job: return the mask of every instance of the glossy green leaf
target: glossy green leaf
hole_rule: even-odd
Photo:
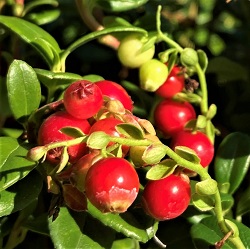
[[[167,159],[162,161],[158,164],[153,166],[148,170],[146,174],[146,178],[150,180],[158,180],[167,176],[173,173],[175,169],[177,166],[176,162],[170,159]]]
[[[233,206],[235,202],[233,196],[229,194],[221,193],[220,192],[221,200],[222,208],[225,213],[228,211],[230,211]]]
[[[11,116],[11,111],[8,99],[7,89],[6,82],[5,78],[0,76],[0,115],[3,117]]]
[[[215,159],[214,165],[215,173],[215,179],[221,184],[226,183],[230,183],[230,187],[228,191],[229,194],[233,194],[238,188],[242,182],[249,168],[250,154],[250,137],[247,135],[239,132],[235,132],[226,136],[223,140],[219,146]]]
[[[52,36],[43,29],[36,25],[18,17],[6,16],[1,15],[0,18],[0,23],[4,25],[5,27],[9,29],[17,35],[27,43],[34,47],[40,54],[43,57],[50,67],[52,67],[54,62],[54,52],[59,56],[60,51],[61,51],[57,42]]]
[[[126,11],[137,8],[146,3],[149,0],[97,0],[96,3],[97,3],[99,7],[103,8],[105,10],[115,12]]]
[[[241,192],[240,198],[237,203],[236,210],[236,215],[239,216],[243,215],[250,212],[250,186],[248,186],[248,187],[242,194]]]
[[[38,196],[41,191],[43,183],[43,181],[39,173],[35,171],[33,171],[23,179],[19,181],[18,182],[7,189],[0,192],[0,217],[10,214],[23,209],[31,203],[38,198]]]
[[[199,158],[193,150],[187,147],[183,146],[176,146],[175,148],[175,152],[181,157],[191,162],[198,164],[200,163],[200,159]]]
[[[41,99],[41,91],[40,84],[34,71],[26,62],[19,60],[14,60],[10,66],[8,71],[7,78],[7,84],[8,96],[10,107],[15,118],[21,122],[25,122],[27,117],[35,110],[39,107]]]
[[[0,137],[0,152],[1,150],[0,157],[0,191],[4,190],[14,184],[19,180],[25,177],[37,164],[26,159],[26,157],[28,150],[28,144],[21,142],[14,138],[6,137]]]
[[[23,15],[25,15],[31,11],[32,10],[40,6],[49,5],[56,7],[57,7],[59,3],[57,2],[59,1],[51,0],[40,0],[38,1],[34,1],[26,3],[25,4],[23,12]]]
[[[152,219],[144,228],[142,220],[136,220],[134,216],[130,216],[129,212],[124,213],[122,214],[118,214],[108,213],[104,214],[93,206],[91,203],[88,203],[88,211],[93,217],[97,219],[105,225],[113,229],[118,232],[123,234],[127,237],[135,239],[141,242],[145,243],[152,238],[155,234],[158,228],[158,222],[157,222]]]
[[[59,9],[56,9],[52,10],[47,10],[43,12],[35,13],[31,13],[27,14],[25,18],[33,23],[34,23],[40,26],[40,25],[44,25],[54,21],[60,16],[60,12]]]
[[[124,123],[126,124],[120,124],[116,126],[116,130],[120,133],[124,135],[125,135],[125,137],[137,139],[143,139],[144,137],[143,131],[134,125],[132,124]]]
[[[111,241],[106,242],[109,238],[108,239],[109,234],[100,226],[100,224],[93,220],[87,221],[86,213],[82,212],[76,213],[70,211],[64,207],[59,210],[60,212],[58,218],[54,221],[49,220],[49,228],[51,237],[55,248],[59,249],[72,248],[84,249],[87,248],[92,249],[96,249],[107,248],[111,243]],[[92,227],[96,231],[89,231]],[[111,239],[114,239],[111,231]],[[104,245],[101,244],[104,243]]]
[[[216,242],[220,241],[224,236],[219,227],[217,221],[215,217],[207,217],[209,218],[204,218],[201,222],[192,226],[191,231],[191,235],[195,244],[196,248],[208,248],[209,246],[213,246]],[[230,220],[237,224],[239,230],[240,238],[245,246],[246,249],[250,249],[250,229],[246,226],[234,220]],[[227,240],[224,245],[223,248],[228,249],[235,249],[235,247],[232,243]]]
[[[145,150],[143,154],[142,159],[144,161],[148,164],[156,164],[160,162],[162,158],[166,155],[166,149],[164,145],[160,144],[154,144],[149,146],[148,146],[146,150]]]

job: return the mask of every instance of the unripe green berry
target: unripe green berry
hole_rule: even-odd
[[[154,44],[148,48],[149,49],[143,50],[144,43],[145,44],[141,35],[136,34],[132,34],[127,36],[122,40],[118,49],[118,57],[120,61],[123,65],[128,67],[131,68],[137,68],[147,61],[153,58],[155,52],[155,48]]]
[[[197,52],[194,49],[190,48],[185,48],[182,52],[180,56],[181,62],[184,66],[189,67],[193,67],[197,65],[199,59],[198,58]]]
[[[160,61],[156,59],[151,59],[142,65],[139,70],[139,74],[140,84],[141,88],[147,91],[153,92],[155,91],[164,83],[168,76],[168,68],[165,64]]]

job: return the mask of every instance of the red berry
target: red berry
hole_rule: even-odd
[[[95,84],[89,81],[85,80],[80,80],[71,84],[65,91],[63,99],[65,108],[67,111],[69,113],[76,118],[83,119],[87,119],[91,117],[97,113],[101,107],[103,103],[103,98],[102,93],[98,86]]]
[[[196,114],[194,109],[192,105],[188,102],[178,102],[171,99],[165,99],[160,102],[156,107],[154,113],[154,119],[156,127],[167,137],[171,137],[175,134],[183,129],[187,122],[191,120],[196,118]]]
[[[103,95],[105,95],[112,99],[118,100],[123,104],[124,108],[130,111],[132,111],[133,107],[133,102],[131,99],[131,98],[125,89],[120,85],[114,82],[106,80],[102,80],[95,83],[101,90]]]
[[[187,208],[189,204],[191,196],[191,189],[189,183],[189,179],[182,176],[172,174],[166,177],[159,180],[152,180],[147,183],[144,189],[142,196],[142,205],[146,213],[158,220],[167,220],[175,218],[181,215]]]
[[[172,139],[170,147],[174,149],[177,146],[185,146],[195,151],[198,156],[201,159],[200,164],[204,167],[208,166],[211,162],[213,158],[214,154],[214,147],[212,143],[207,136],[203,133],[199,131],[193,132],[189,130],[184,130],[177,133]]]
[[[88,171],[85,181],[85,187],[86,195],[90,202],[97,208],[103,212],[111,212],[120,213],[125,212],[128,208],[134,201],[138,194],[140,182],[137,173],[130,163],[126,160],[122,158],[113,157],[109,158],[102,159],[93,164]]]
[[[44,145],[49,144],[54,142],[65,141],[69,140],[73,138],[65,134],[60,131],[61,128],[70,126],[71,127],[75,127],[81,129],[86,135],[89,131],[90,125],[87,120],[82,119],[78,119],[63,111],[59,111],[49,116],[42,124],[39,129],[38,134],[38,145]],[[72,146],[68,147],[69,161],[74,162],[80,158],[80,157],[86,153],[86,143],[82,143]],[[47,160],[53,163],[59,163],[62,152],[62,148],[61,147],[48,151],[47,156]]]
[[[94,123],[91,127],[89,133],[90,134],[97,131],[102,131],[111,136],[122,137],[122,135],[115,129],[116,125],[124,123],[124,122],[115,118],[111,117],[109,118],[101,119]],[[122,147],[123,155],[125,156],[127,153],[129,149],[129,147],[124,145]],[[107,145],[110,146],[114,144],[114,143],[111,142]]]
[[[182,91],[184,87],[185,78],[181,71],[179,67],[175,66],[174,66],[165,82],[156,90],[156,94],[164,98],[171,98],[176,94]]]

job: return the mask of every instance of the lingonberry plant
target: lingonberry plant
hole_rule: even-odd
[[[233,248],[239,249],[250,248],[249,197],[250,191],[249,172],[250,150],[249,125],[249,87],[249,75],[244,66],[249,59],[247,52],[231,53],[244,48],[232,43],[240,37],[240,44],[249,45],[248,27],[250,6],[248,1],[225,3],[221,1],[178,1],[170,3],[166,1],[141,1],[94,0],[58,1],[1,1],[0,6],[0,96],[0,247],[5,249],[20,248],[75,248]],[[238,6],[247,11],[244,17],[240,12]],[[223,39],[233,36],[226,44]],[[227,10],[218,14],[223,7]]]

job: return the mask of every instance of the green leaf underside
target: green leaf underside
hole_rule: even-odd
[[[74,138],[82,137],[86,135],[81,131],[81,129],[74,127],[64,127],[60,129],[61,132],[65,134]]]
[[[52,36],[43,29],[40,27],[34,24],[23,19],[17,17],[7,16],[0,16],[0,23],[3,23],[2,24],[13,32],[26,42],[35,48],[44,58],[51,67],[53,65],[54,57],[54,53],[57,53],[58,57],[59,57],[60,50],[61,51],[57,42]]]
[[[41,176],[36,171],[32,171],[29,175],[16,183],[7,189],[0,192],[0,215],[1,217],[23,209],[27,206],[33,201],[37,199],[40,192],[41,191],[43,182]]]
[[[187,147],[183,146],[176,146],[175,148],[175,152],[180,156],[185,159],[191,162],[198,164],[200,163],[200,159],[199,158],[193,150]]]
[[[156,180],[160,179],[169,175],[174,171],[177,166],[176,162],[170,159],[167,159],[150,168],[146,175],[146,178],[150,180]]]
[[[8,137],[0,137],[0,152],[1,150],[0,159],[0,191],[1,191],[9,187],[15,183],[19,180],[25,177],[36,165],[36,163],[30,161],[25,158],[29,149],[26,148],[27,144],[23,143],[24,144],[20,144],[17,139]]]
[[[133,124],[129,124],[125,123],[127,124],[120,124],[116,126],[116,130],[120,133],[126,136],[127,137],[133,138],[136,139],[143,139],[144,137],[143,131],[134,125]]]
[[[244,178],[249,169],[250,155],[250,139],[248,135],[238,132],[234,132],[225,137],[219,147],[216,154],[214,166],[215,170],[215,178],[220,184],[229,183],[230,187],[228,191],[229,194],[233,194],[237,190]]]
[[[8,97],[11,109],[13,113],[15,118],[18,119],[25,117],[31,114],[31,112],[38,108],[41,100],[41,91],[40,84],[34,71],[26,62],[18,60],[14,60],[10,66],[7,77],[7,81]]]
[[[164,157],[166,153],[166,149],[164,145],[158,144],[155,144],[148,146],[146,150],[145,150],[143,154],[142,159],[143,160],[148,164],[155,164],[160,162],[163,157]]]

